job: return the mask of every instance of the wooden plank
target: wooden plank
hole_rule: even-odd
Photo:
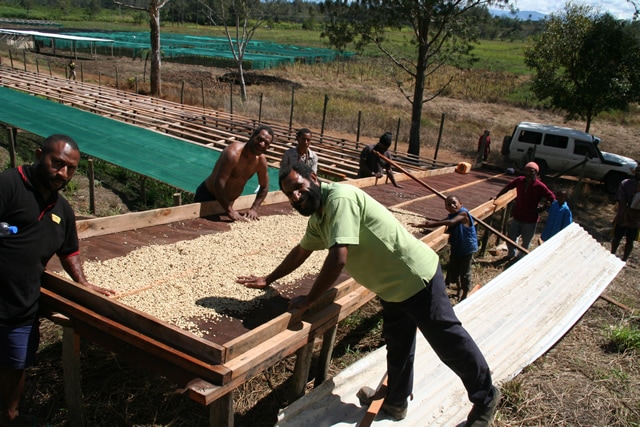
[[[51,273],[45,272],[42,285],[43,289],[64,299],[87,308],[93,312],[98,313],[100,317],[126,326],[130,328],[135,328],[138,334],[147,336],[157,341],[199,358],[206,363],[219,364],[224,362],[226,352],[225,348],[181,329],[176,326],[163,322],[131,307],[125,305],[116,300],[107,298],[82,286]],[[71,317],[64,307],[56,305],[55,310]]]
[[[228,368],[221,365],[207,363],[189,354],[185,353],[110,319],[42,287],[41,301],[43,307],[49,310],[60,312],[72,319],[74,329],[83,336],[83,331],[91,340],[95,338],[91,332],[96,331],[103,331],[102,338],[108,337],[113,339],[120,340],[134,347],[151,356],[159,357],[177,368],[189,372],[192,377],[201,377],[217,383],[223,384],[231,378],[231,373]]]

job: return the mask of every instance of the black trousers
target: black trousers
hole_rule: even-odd
[[[488,404],[493,398],[492,381],[489,367],[478,346],[461,324],[454,312],[446,292],[445,280],[439,265],[438,270],[430,282],[426,282],[426,288],[405,301],[397,303],[381,301],[383,308],[383,334],[387,347],[387,360],[388,384],[386,401],[393,405],[400,405],[411,395],[413,387],[416,327],[420,330],[440,359],[461,378],[471,403]]]

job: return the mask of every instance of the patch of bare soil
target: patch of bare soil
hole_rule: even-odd
[[[505,393],[494,425],[499,427],[516,426],[640,426],[640,350],[612,350],[610,334],[613,328],[638,324],[637,310],[633,312],[599,299],[570,332],[547,353],[509,382],[500,385]],[[150,373],[91,343],[82,341],[82,370],[86,425],[135,426],[208,426],[208,409],[190,400],[168,380]],[[28,373],[23,411],[36,415],[53,426],[67,425],[69,420],[64,401],[62,378],[60,328],[45,320],[42,330],[43,337],[37,363]],[[287,392],[295,360],[292,356],[271,367],[240,387],[234,394],[237,426],[270,426],[275,423],[278,410],[290,403]],[[440,97],[428,105],[433,109],[457,116],[458,121],[470,120],[491,127],[496,144],[518,121],[563,122],[557,114],[541,111],[528,111],[497,104],[487,104]],[[381,346],[379,304],[375,300],[341,323],[330,372],[332,376],[370,351]],[[585,185],[582,196],[572,203],[575,220],[607,248],[614,207],[599,185]],[[638,271],[640,263],[640,248],[636,247],[628,263],[607,289],[606,295],[631,308],[640,306]],[[621,149],[610,150],[640,158],[635,128],[608,122],[595,122],[592,131]],[[185,67],[165,62],[163,66],[164,79],[211,81],[228,70],[215,70],[193,66]],[[492,263],[503,254],[498,251],[477,257],[474,272],[476,283],[485,283],[504,270]],[[125,212],[117,196],[103,190],[97,196],[97,205],[106,211]],[[78,187],[67,196],[79,212],[86,210],[87,196],[84,181],[79,179]],[[398,97],[397,92],[386,87],[371,90],[387,101]],[[442,155],[457,159],[465,148],[441,151]],[[555,183],[549,185],[555,190],[572,183]],[[307,84],[320,84],[330,87],[330,83],[318,80]],[[117,61],[122,68],[132,60]],[[448,256],[445,248],[441,255],[444,263]],[[581,124],[569,122],[570,126],[581,128]],[[499,160],[493,152],[490,160]],[[308,389],[314,388],[311,377]]]

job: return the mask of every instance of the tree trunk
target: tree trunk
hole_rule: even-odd
[[[247,99],[247,95],[246,84],[244,76],[244,72],[241,58],[238,62],[238,66],[239,76],[241,91],[241,99],[244,103]]]
[[[425,76],[427,61],[428,46],[421,44],[418,50],[418,55],[416,69],[415,83],[412,107],[410,134],[408,153],[418,156],[420,155],[420,137],[421,121],[423,106],[423,101],[425,82],[426,77]]]
[[[161,59],[160,36],[160,10],[157,6],[157,1],[152,1],[149,8],[150,30],[151,57],[150,76],[150,87],[151,95],[157,97],[161,97]]]

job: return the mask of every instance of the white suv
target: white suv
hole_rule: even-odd
[[[578,176],[582,174],[582,167],[581,162],[587,158],[586,166],[584,168],[584,176],[604,183],[607,191],[614,194],[620,182],[624,179],[630,177],[637,164],[633,159],[615,154],[600,151],[599,147],[600,139],[590,134],[573,129],[528,122],[521,122],[514,129],[512,135],[504,137],[501,153],[521,167],[529,161],[535,161],[540,167],[542,174],[552,171]]]

